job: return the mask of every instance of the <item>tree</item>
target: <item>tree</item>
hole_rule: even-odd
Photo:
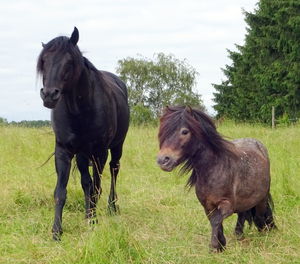
[[[132,112],[132,116],[141,116],[142,113],[143,120],[156,118],[159,114],[162,108],[167,105],[184,105],[197,106],[204,109],[204,106],[202,105],[201,96],[193,90],[196,85],[196,76],[198,74],[194,68],[188,64],[186,60],[181,61],[177,59],[172,55],[166,55],[162,53],[154,54],[154,61],[143,57],[137,58],[130,57],[118,61],[117,73],[119,74],[121,79],[125,82],[128,88],[129,98],[129,103]],[[133,111],[141,111],[141,113],[136,113]]]
[[[291,119],[300,114],[300,29],[300,4],[299,0],[260,0],[256,10],[252,13],[244,12],[245,16],[245,20],[248,25],[244,46],[237,46],[237,51],[229,51],[229,57],[232,61],[232,65],[226,65],[223,70],[226,80],[219,84],[213,84],[216,90],[215,99],[216,105],[213,107],[218,111],[218,116],[226,116],[238,120],[249,120],[265,122],[270,122],[271,118],[271,107],[275,106],[277,116],[288,115]]]
[[[8,124],[8,123],[7,119],[0,117],[0,125],[4,125]]]

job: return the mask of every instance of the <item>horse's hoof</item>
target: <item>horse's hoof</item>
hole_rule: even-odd
[[[62,232],[53,232],[52,236],[54,241],[58,241],[57,242],[61,241],[61,238]]]
[[[95,216],[95,218],[89,218],[88,220],[88,224],[91,226],[97,225],[98,224],[98,220]]]
[[[120,210],[119,205],[113,204],[109,204],[108,207],[108,214],[112,216],[114,215],[118,215],[120,214]]]

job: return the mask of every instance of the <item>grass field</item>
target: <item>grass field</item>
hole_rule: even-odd
[[[160,264],[219,263],[300,263],[300,126],[284,127],[275,130],[257,125],[226,123],[220,124],[219,131],[230,138],[245,137],[254,137],[259,139],[268,147],[271,161],[272,182],[271,189],[275,206],[275,219],[279,230],[266,234],[259,234],[254,227],[245,229],[245,240],[237,241],[233,233],[236,216],[232,216],[225,221],[225,235],[227,239],[227,248],[224,253],[216,254],[209,253],[208,246],[210,239],[210,225],[194,193],[194,188],[190,192],[184,187],[188,176],[180,177],[175,172],[169,173],[163,172],[156,166],[157,140],[157,128],[131,127],[124,148],[124,153],[121,163],[121,170],[117,188],[121,212],[119,216],[107,216],[106,206],[110,180],[108,170],[103,175],[103,193],[98,205],[98,225],[90,227],[84,218],[84,203],[79,174],[76,172],[71,175],[68,187],[68,199],[64,210],[63,221],[64,234],[61,242],[53,242],[51,236],[51,228],[53,217],[53,194],[56,178],[53,158],[44,167],[38,168],[54,150],[54,136],[50,129],[35,129],[0,126],[0,263],[6,264],[13,263],[92,263],[107,264],[147,263]]]

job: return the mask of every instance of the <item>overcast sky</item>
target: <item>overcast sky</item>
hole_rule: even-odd
[[[41,49],[41,42],[46,42],[59,35],[65,35],[70,36],[75,25],[79,29],[80,37],[78,45],[88,59],[99,69],[115,72],[118,60],[130,56],[136,57],[138,53],[152,59],[154,53],[163,52],[167,54],[172,53],[179,59],[186,59],[199,73],[197,90],[201,95],[207,109],[212,113],[213,97],[213,91],[212,83],[220,83],[224,78],[220,68],[230,63],[226,49],[235,49],[233,44],[243,44],[246,31],[246,26],[242,9],[253,11],[258,0],[120,0],[85,0],[81,1],[69,0],[47,0],[33,1],[10,0],[1,2],[0,7],[0,116],[12,121],[29,120],[46,120],[50,118],[50,110],[45,109],[39,96],[40,83],[36,81],[36,61]]]

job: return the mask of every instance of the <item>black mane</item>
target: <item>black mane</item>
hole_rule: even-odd
[[[77,45],[73,45],[70,41],[70,38],[69,38],[65,36],[60,36],[53,39],[46,44],[43,44],[43,49],[40,54],[38,58],[37,65],[37,73],[42,75],[43,71],[43,56],[48,53],[56,52],[58,55],[67,53],[71,54],[75,64],[78,63],[83,63],[83,58],[82,54]]]

